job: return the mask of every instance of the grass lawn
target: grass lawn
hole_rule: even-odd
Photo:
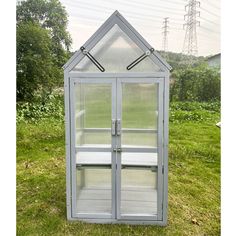
[[[65,162],[64,123],[50,118],[33,123],[28,123],[20,122],[17,126],[17,235],[127,235],[220,235],[220,130],[214,125],[219,119],[219,113],[215,113],[207,112],[206,117],[208,118],[200,121],[192,121],[170,122],[169,165],[169,194],[168,227],[148,226],[114,225],[105,225],[91,224],[79,222],[70,222],[66,221]],[[183,114],[186,116],[187,112]]]

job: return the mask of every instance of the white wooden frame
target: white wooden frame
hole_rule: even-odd
[[[73,98],[71,94],[71,86],[73,78],[96,78],[100,80],[102,78],[156,78],[162,78],[164,85],[163,92],[164,90],[163,105],[163,182],[163,203],[162,220],[144,220],[138,216],[136,220],[122,219],[118,221],[114,217],[113,215],[111,219],[99,218],[95,213],[94,218],[88,218],[84,215],[85,218],[79,220],[85,220],[92,223],[117,223],[140,224],[150,224],[167,225],[167,213],[168,179],[168,132],[169,88],[169,72],[171,68],[159,54],[155,51],[150,56],[151,60],[161,68],[161,72],[151,73],[135,73],[131,72],[119,73],[88,73],[70,72],[83,58],[85,56],[78,50],[64,66],[64,74],[65,108],[65,118],[66,140],[66,192],[67,198],[66,202],[67,208],[67,218],[70,220],[75,220],[79,218],[73,217],[72,212],[72,169],[72,155],[73,153],[71,148],[74,141],[71,137],[72,132],[71,127],[71,123],[73,115],[71,109],[71,103],[73,103]],[[108,19],[94,34],[84,45],[89,52],[109,30],[116,24],[141,48],[144,52],[151,48],[151,47],[141,35],[132,27],[118,11],[115,11]]]
[[[120,220],[124,219],[129,220],[139,219],[146,220],[157,220],[161,221],[163,218],[163,188],[163,176],[162,172],[163,164],[163,158],[162,151],[163,147],[162,143],[163,139],[163,128],[162,130],[163,120],[163,78],[119,78],[118,76],[117,81],[117,119],[122,120],[122,84],[137,83],[154,83],[158,84],[158,98],[156,98],[158,102],[158,109],[159,115],[157,123],[158,131],[158,138],[157,149],[147,148],[149,149],[141,148],[137,149],[131,148],[128,150],[122,147],[122,152],[121,153],[117,153],[117,172],[118,172],[116,181],[117,189],[117,219]],[[148,214],[140,216],[136,215],[122,215],[120,211],[121,193],[121,166],[122,154],[124,152],[129,152],[127,151],[134,152],[150,152],[157,153],[158,159],[158,166],[157,177],[156,175],[158,185],[157,196],[157,216],[149,215]],[[121,139],[122,135],[117,137],[117,142],[119,147],[121,147]]]
[[[116,178],[115,174],[116,162],[116,157],[114,152],[112,152],[112,148],[115,142],[115,138],[111,135],[111,141],[112,143],[111,148],[98,148],[88,147],[85,151],[107,152],[111,152],[111,164],[112,174],[111,178],[112,194],[112,203],[111,210],[112,210],[111,214],[100,213],[84,214],[75,212],[77,208],[76,205],[76,166],[76,152],[72,151],[71,154],[71,190],[72,188],[71,195],[71,203],[72,205],[71,214],[73,218],[78,218],[82,219],[84,218],[88,219],[90,218],[115,219],[115,184]],[[112,119],[115,119],[116,113],[115,107],[116,97],[116,80],[113,78],[106,79],[102,78],[97,79],[95,78],[71,78],[70,86],[71,104],[70,102],[71,118],[71,148],[76,150],[77,149],[75,142],[75,133],[73,134],[73,130],[75,131],[75,119],[73,119],[74,115],[75,106],[74,101],[75,101],[74,90],[76,83],[87,84],[111,84],[112,95],[111,99],[112,105]],[[82,147],[79,148],[82,149]]]

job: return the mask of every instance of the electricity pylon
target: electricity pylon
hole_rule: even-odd
[[[169,23],[168,19],[169,19],[167,16],[165,19],[164,17],[163,25],[162,30],[163,28],[163,33],[162,31],[163,36],[163,40],[162,45],[163,51],[168,51],[168,39],[167,34],[169,33],[168,28],[169,28],[168,23]]]
[[[184,28],[186,27],[185,37],[184,42],[183,49],[183,53],[188,55],[197,56],[198,52],[197,38],[197,34],[196,29],[197,25],[200,26],[200,21],[197,21],[197,17],[201,16],[200,15],[200,11],[197,11],[197,7],[200,7],[200,2],[196,0],[189,0],[189,2],[185,7],[185,12],[187,8],[188,9],[188,13],[184,16],[184,20],[186,20],[186,22],[183,26]],[[186,19],[187,17],[187,21]]]

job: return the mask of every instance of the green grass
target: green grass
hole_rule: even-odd
[[[182,120],[183,116],[176,116],[176,120],[170,123],[169,164],[169,192],[168,227],[148,226],[114,225],[107,224],[103,225],[78,222],[68,222],[66,219],[65,168],[64,129],[64,123],[53,119],[48,119],[40,120],[36,123],[29,123],[19,122],[17,126],[17,235],[127,235],[207,235],[220,235],[220,130],[214,125],[219,119],[219,112],[208,112],[204,111],[202,115],[203,119],[198,120]],[[191,221],[196,218],[197,224]],[[205,116],[209,118],[204,119]]]

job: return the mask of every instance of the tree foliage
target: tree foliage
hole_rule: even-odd
[[[190,62],[191,60],[193,66],[197,66],[205,62],[206,60],[206,58],[202,56],[197,57],[195,56],[191,56],[184,54],[180,53],[168,52],[163,51],[159,51],[159,52],[164,59],[170,64],[173,70],[173,71],[179,69],[183,69],[190,65],[189,61]]]
[[[69,50],[71,43],[71,38],[66,28],[67,26],[67,14],[64,8],[58,0],[28,0],[26,1],[22,1],[17,7],[17,100],[29,100],[34,96],[34,92],[40,89],[51,91],[52,87],[62,84],[63,79],[63,75],[61,67],[68,60]]]
[[[40,90],[51,90],[54,85],[60,83],[61,75],[60,69],[54,64],[53,59],[51,55],[51,41],[49,36],[47,30],[40,27],[37,23],[29,22],[28,23],[24,22],[17,26],[17,100],[31,100],[33,97],[35,91]]]
[[[198,101],[200,102],[205,101],[220,100],[220,75],[219,70],[210,68],[206,65],[203,64],[196,67],[187,67],[184,69],[177,70],[173,72],[172,77],[172,81],[170,91],[170,96],[172,101]]]
[[[65,9],[58,0],[28,0],[23,2],[17,6],[17,23],[26,22],[31,22],[38,23],[42,28],[47,29],[52,40],[52,51],[53,55],[59,66],[63,65],[65,63],[66,51],[69,51],[70,46],[72,41],[70,36],[66,29],[68,21],[67,14]]]

